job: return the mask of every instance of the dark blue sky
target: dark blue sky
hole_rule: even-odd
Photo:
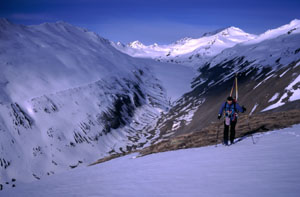
[[[151,44],[155,42],[162,44],[173,42],[184,37],[191,37],[198,38],[205,32],[212,31],[223,27],[234,26],[238,27],[249,33],[259,34],[265,31],[288,23],[292,20],[296,18],[300,19],[300,0],[234,0],[145,0],[0,0],[0,17],[4,17],[15,23],[28,24],[39,24],[45,22],[54,22],[60,20],[76,25],[87,28],[110,40],[127,43],[131,41],[138,40],[146,44]]]

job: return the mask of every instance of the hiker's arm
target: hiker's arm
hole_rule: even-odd
[[[219,114],[218,115],[222,116],[225,105],[225,103],[223,103],[219,111]]]
[[[236,104],[236,108],[239,112],[243,112],[242,113],[246,111],[246,108],[242,107],[237,103]]]

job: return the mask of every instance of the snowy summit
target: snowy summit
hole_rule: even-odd
[[[197,39],[189,38],[184,38],[173,43],[168,45],[159,45],[155,44],[147,46],[138,41],[131,42],[127,45],[113,44],[117,49],[134,57],[139,57],[156,59],[162,61],[181,63],[186,64],[190,64],[189,62],[195,58],[200,59],[205,59],[216,55],[226,48],[230,48],[239,43],[254,39],[256,35],[249,34],[240,29],[236,27],[230,27],[222,29],[216,31],[203,34],[203,36]]]

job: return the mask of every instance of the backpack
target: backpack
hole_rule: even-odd
[[[236,121],[237,116],[236,101],[234,98],[233,102],[234,108],[234,112],[233,116],[232,121]],[[226,109],[228,104],[226,100],[224,106],[224,108],[225,113],[226,113]]]
[[[237,112],[236,105],[236,100],[234,98],[233,102],[234,106],[234,111]],[[227,105],[227,101],[225,101],[224,109],[225,108],[226,110]]]

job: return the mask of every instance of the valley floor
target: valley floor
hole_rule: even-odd
[[[184,196],[188,197],[197,196],[291,196],[298,196],[300,192],[300,125],[294,125],[293,127],[261,134],[254,134],[253,139],[257,144],[253,144],[251,136],[231,146],[227,147],[221,145],[179,150],[149,155],[143,157],[135,158],[135,154],[129,155],[108,161],[95,166],[79,168],[61,174],[57,174],[32,183],[20,184],[15,188],[10,189],[6,189],[0,192],[0,196],[103,196],[108,197],[115,196],[153,196],[157,197],[162,196]]]

